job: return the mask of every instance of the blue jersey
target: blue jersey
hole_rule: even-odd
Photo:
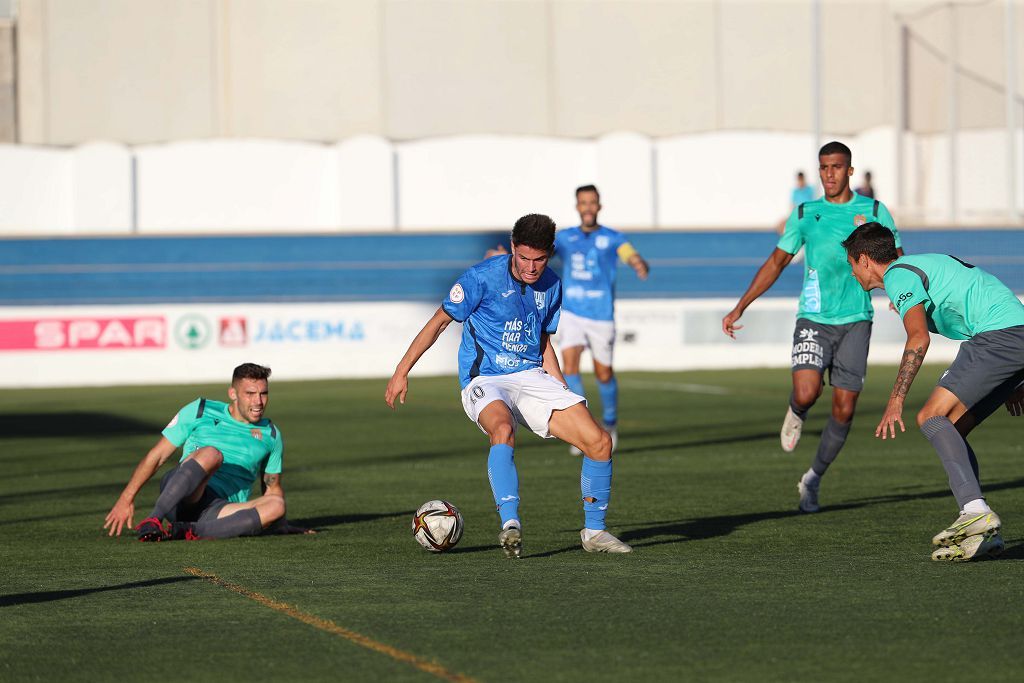
[[[595,320],[610,321],[614,319],[614,298],[619,248],[628,243],[624,235],[607,227],[599,226],[595,230],[587,232],[578,227],[558,230],[555,241],[555,253],[563,261],[564,303],[565,310],[579,316]]]
[[[457,281],[442,304],[444,311],[456,321],[464,323],[458,358],[460,383],[464,389],[476,376],[502,375],[543,366],[541,334],[554,334],[557,328],[562,298],[561,283],[557,275],[549,269],[545,269],[538,281],[532,285],[524,284],[513,278],[511,270],[511,255],[501,255],[485,260],[466,271]]]

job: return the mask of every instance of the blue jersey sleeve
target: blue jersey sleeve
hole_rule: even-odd
[[[465,272],[452,287],[442,304],[443,310],[457,322],[464,322],[479,305],[481,300],[483,287],[473,268]]]
[[[181,408],[164,429],[161,434],[177,447],[182,446],[193,430],[195,424],[202,415],[205,399],[199,398]]]
[[[548,334],[555,334],[560,318],[560,314],[562,295],[562,286],[559,280],[551,289],[547,315],[544,322],[544,332]]]

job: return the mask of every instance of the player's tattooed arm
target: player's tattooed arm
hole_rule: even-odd
[[[281,490],[280,481],[280,474],[264,473],[262,480],[263,490],[265,495],[268,491]],[[283,495],[283,492],[276,494],[279,495]]]
[[[875,431],[875,436],[883,439],[896,437],[896,424],[900,426],[900,431],[905,432],[905,426],[902,419],[902,413],[904,402],[912,384],[925,358],[930,341],[923,304],[918,304],[907,311],[904,317],[904,323],[907,334],[907,340],[897,377],[884,414]]]

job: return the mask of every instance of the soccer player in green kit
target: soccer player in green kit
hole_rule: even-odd
[[[283,441],[280,430],[263,414],[269,399],[269,369],[249,362],[235,368],[228,393],[229,403],[200,398],[181,408],[163,431],[160,439],[141,461],[106,519],[104,526],[112,537],[133,524],[134,500],[138,492],[181,445],[184,449],[178,466],[163,477],[153,512],[136,527],[139,541],[159,541],[172,539],[225,538],[257,534],[272,527],[276,533],[307,533],[305,529],[289,526],[285,520],[285,495],[280,481],[283,455]],[[262,469],[265,494],[249,501],[250,489]],[[169,529],[162,524],[165,517],[172,523]]]
[[[810,513],[818,511],[819,482],[843,446],[849,432],[857,399],[864,383],[873,312],[869,295],[854,283],[842,242],[859,225],[876,220],[892,230],[899,248],[899,238],[891,215],[882,203],[856,194],[848,185],[853,174],[852,153],[846,145],[833,140],[819,150],[819,174],[825,196],[795,207],[773,252],[764,263],[735,307],[722,319],[722,331],[735,340],[735,331],[743,327],[735,324],[749,305],[770,288],[803,245],[805,249],[804,279],[792,349],[792,392],[780,436],[783,451],[792,452],[798,443],[806,415],[821,394],[826,369],[832,389],[832,411],[810,468],[798,481],[799,511]]]
[[[1011,415],[1020,416],[1024,402],[1024,306],[1007,286],[992,275],[953,256],[939,254],[897,255],[894,237],[885,227],[873,221],[857,229],[844,242],[855,278],[865,291],[882,287],[903,319],[907,340],[894,388],[874,435],[883,439],[896,436],[896,424],[905,432],[902,415],[905,398],[928,350],[931,330],[951,339],[966,340],[917,415],[917,424],[940,457],[960,512],[953,524],[933,537],[933,561],[965,561],[999,553],[1005,547],[999,535],[1001,521],[982,496],[978,475],[978,460],[966,439],[969,433],[1004,403]]]

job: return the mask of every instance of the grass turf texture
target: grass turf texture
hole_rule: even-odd
[[[790,381],[786,370],[622,374],[620,448],[617,452],[610,526],[636,549],[632,556],[592,556],[580,550],[579,461],[561,444],[521,432],[517,455],[523,501],[525,558],[509,562],[495,545],[497,524],[486,479],[486,438],[464,417],[453,378],[413,379],[408,403],[395,415],[383,406],[384,381],[274,382],[269,413],[285,434],[289,518],[322,530],[318,535],[152,544],[104,537],[101,521],[139,460],[176,409],[198,394],[221,399],[225,386],[5,391],[0,398],[0,529],[4,570],[0,600],[0,680],[438,680],[426,673],[298,621],[183,570],[191,566],[477,680],[953,680],[967,667],[991,680],[1017,680],[1024,559],[1024,467],[1020,420],[999,411],[972,437],[991,505],[1003,515],[1007,551],[1001,560],[950,566],[929,561],[930,537],[954,519],[956,510],[937,457],[911,423],[942,368],[926,365],[907,404],[908,432],[886,443],[872,437],[895,373],[894,367],[873,367],[847,446],[821,485],[822,514],[798,515],[795,483],[812,458],[826,414],[824,401],[813,410],[796,453],[784,455],[777,441]],[[458,504],[466,520],[465,536],[455,551],[437,556],[423,551],[410,535],[410,513],[432,497]],[[136,522],[148,512],[156,494],[155,478],[138,497]]]

